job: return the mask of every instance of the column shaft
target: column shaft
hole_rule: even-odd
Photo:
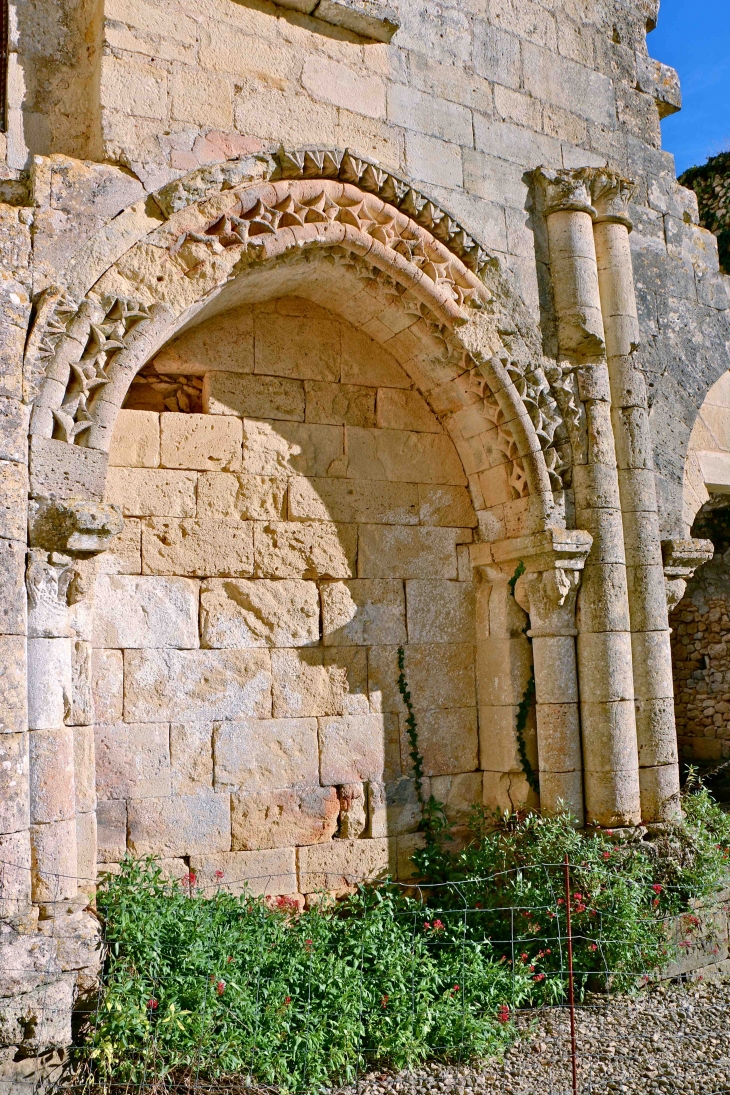
[[[632,362],[639,335],[627,220],[615,218],[611,211],[602,215],[599,201],[599,217],[594,227],[612,404],[612,423],[619,476],[619,489],[625,548],[633,659],[633,672],[642,815],[644,821],[670,820],[679,814],[679,779],[669,626],[653,466],[652,449],[644,377]],[[616,186],[603,192],[615,194]]]

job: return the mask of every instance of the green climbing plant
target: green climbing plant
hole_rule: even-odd
[[[444,845],[450,834],[451,828],[445,813],[444,805],[432,793],[426,798],[423,785],[424,777],[424,762],[418,739],[418,726],[409,686],[405,673],[405,648],[398,647],[398,689],[407,711],[406,726],[409,745],[409,755],[412,762],[416,793],[421,812],[419,831],[425,835],[425,845],[414,854],[413,862],[424,877],[436,882],[444,875],[448,866],[448,858]]]
[[[525,733],[530,712],[535,702],[535,676],[533,667],[521,700],[518,706],[516,720],[516,734],[519,754],[521,765],[529,786],[535,793],[539,793],[539,781],[537,773],[530,762],[527,752]],[[515,597],[515,589],[517,581],[525,572],[525,562],[520,561],[514,573],[508,582],[511,594]],[[531,644],[531,639],[525,627],[524,631],[527,638]]]

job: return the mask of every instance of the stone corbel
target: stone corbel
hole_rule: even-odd
[[[87,500],[67,500],[63,501],[41,501],[33,504],[30,516],[30,543],[32,548],[41,548],[51,552],[65,552],[85,557],[103,552],[109,547],[113,539],[122,531],[124,524],[120,510],[115,505]]]
[[[668,608],[670,612],[677,606],[684,596],[688,582],[693,576],[698,567],[711,560],[714,554],[714,546],[710,540],[693,539],[671,540],[662,541],[662,548],[667,599]]]

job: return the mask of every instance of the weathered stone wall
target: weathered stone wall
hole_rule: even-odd
[[[94,640],[99,847],[101,863],[118,860],[125,850],[162,857],[172,872],[194,868],[204,880],[249,881],[255,892],[299,894],[344,886],[343,878],[408,871],[420,814],[410,773],[404,711],[397,689],[397,648],[403,644],[427,777],[425,789],[445,801],[452,820],[463,825],[470,806],[482,800],[474,666],[475,602],[468,546],[477,522],[455,445],[397,362],[371,340],[307,300],[284,298],[277,303],[236,310],[194,329],[164,350],[132,388],[115,427],[106,497],[125,512],[125,534],[104,557],[96,586]],[[489,767],[490,726],[483,726],[483,767]]]
[[[682,185],[693,190],[697,194],[700,217],[700,223],[718,237],[720,265],[730,275],[730,153],[725,152],[708,160],[707,164],[692,168],[684,173],[680,180]]]

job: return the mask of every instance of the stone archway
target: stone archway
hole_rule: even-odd
[[[67,514],[55,547],[80,549],[76,585],[82,587],[86,554],[99,549],[115,528],[115,518],[103,506],[108,454],[117,418],[135,376],[173,340],[254,302],[296,293],[347,319],[387,349],[449,433],[466,471],[483,541],[513,539],[564,523],[561,504],[567,433],[523,314],[494,271],[486,286],[475,271],[490,275],[486,257],[450,217],[399,180],[349,156],[316,164],[308,153],[299,174],[327,172],[335,162],[340,178],[287,178],[265,183],[247,178],[232,186],[223,173],[205,183],[174,184],[160,200],[171,211],[165,222],[123,254],[97,278],[81,301],[60,289],[45,292],[28,352],[39,385],[31,422],[32,543],[41,554],[51,546],[47,531],[61,509]],[[72,679],[71,692],[88,688],[88,636],[81,625],[70,653],[66,619],[32,637],[30,690],[52,689],[50,681]],[[514,604],[513,620],[502,617],[503,649],[520,664],[508,691],[492,689],[486,701],[508,739],[513,739],[512,716],[531,667],[522,611]],[[75,849],[67,827],[58,831],[64,867],[83,860],[91,874],[94,831],[90,812],[88,826],[75,826],[81,843]],[[36,834],[38,889],[46,870],[59,872],[59,849],[48,826]],[[66,583],[50,555],[37,561],[50,585]],[[513,566],[508,553],[489,578],[505,590]],[[554,376],[556,394],[569,410],[573,397],[569,386]],[[71,737],[87,739],[83,709],[65,723],[78,726]],[[50,757],[37,750],[35,779],[41,784]],[[363,185],[370,171],[368,189],[345,179],[357,167]],[[510,758],[498,761],[496,776],[515,765]],[[500,642],[496,613],[489,641]],[[73,609],[76,626],[90,610]],[[88,783],[90,773],[79,770],[75,781]],[[86,769],[93,759],[88,748],[81,752]],[[86,507],[65,500],[88,498]]]

